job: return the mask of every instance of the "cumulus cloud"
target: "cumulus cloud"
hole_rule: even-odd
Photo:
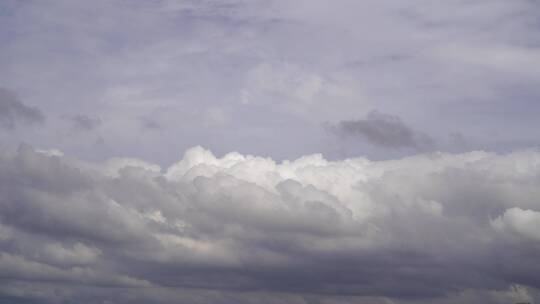
[[[103,163],[90,163],[55,153],[37,151],[28,146],[22,146],[17,152],[0,154],[0,300],[38,300],[45,303],[66,301],[134,303],[343,303],[358,301],[381,303],[415,301],[429,303],[472,303],[485,296],[495,304],[508,300],[535,300],[540,283],[538,222],[540,218],[538,183],[540,174],[540,152],[526,151],[502,155],[483,152],[460,154],[433,153],[386,161],[373,161],[363,158],[329,161],[317,154],[279,163],[271,159],[233,152],[220,157],[200,147],[189,149],[180,161],[165,169],[142,160],[116,158]],[[47,292],[51,287],[58,291],[53,294]]]
[[[40,124],[45,121],[45,116],[38,108],[26,105],[20,101],[16,95],[10,91],[2,88],[0,88],[0,127],[7,129],[13,129],[20,125],[27,125]]]
[[[528,209],[524,210],[518,207],[514,207],[505,211],[503,215],[502,215],[492,222],[493,226],[499,230],[509,232],[533,241],[540,241],[540,212]]]
[[[336,124],[325,124],[326,128],[331,132],[340,136],[349,137],[357,137],[367,141],[373,145],[388,148],[424,148],[432,145],[433,141],[428,135],[414,130],[402,121],[400,117],[375,111],[371,111],[364,119],[352,120],[347,120],[341,121]]]

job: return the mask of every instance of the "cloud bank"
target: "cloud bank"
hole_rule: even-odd
[[[3,152],[0,156],[0,302],[175,303],[454,303],[529,301],[537,300],[540,283],[540,191],[540,152],[523,151],[503,155],[483,152],[459,154],[433,153],[386,161],[371,161],[362,157],[330,162],[317,154],[277,163],[271,159],[232,152],[220,158],[200,147],[189,149],[180,161],[165,169],[139,159],[117,158],[101,163],[89,163],[52,151],[38,151],[23,145],[14,153]]]

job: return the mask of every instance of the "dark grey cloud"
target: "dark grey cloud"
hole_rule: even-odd
[[[94,129],[98,127],[102,124],[102,120],[98,117],[94,117],[82,114],[78,114],[74,115],[64,115],[63,118],[71,122],[72,124],[75,128],[89,131]]]
[[[325,127],[328,131],[340,136],[358,138],[366,141],[373,145],[388,148],[398,149],[399,148],[409,148],[420,149],[432,146],[434,142],[428,135],[414,130],[404,123],[400,117],[375,111],[371,111],[364,119],[352,120],[347,120],[341,121],[335,124],[326,124]]]
[[[319,155],[307,155],[296,161],[277,164],[270,159],[231,153],[219,159],[200,147],[189,150],[181,161],[165,170],[142,160],[119,158],[102,163],[88,163],[53,152],[37,152],[29,146],[22,146],[17,153],[0,155],[0,300],[16,302],[37,299],[43,303],[69,302],[158,303],[339,303],[345,302],[396,303],[474,303],[481,294],[492,303],[535,299],[540,283],[538,254],[540,213],[537,190],[540,153],[527,151],[505,155],[483,153],[420,155],[399,160],[371,162],[361,158],[329,163]],[[45,292],[52,287],[57,293]]]
[[[41,110],[36,107],[29,106],[20,101],[18,97],[12,92],[6,89],[0,88],[0,127],[7,129],[13,129],[21,125],[32,125],[44,123],[45,117]]]

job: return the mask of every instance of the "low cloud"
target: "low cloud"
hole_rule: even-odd
[[[219,158],[201,147],[189,149],[182,160],[165,169],[142,160],[117,158],[103,163],[90,163],[23,145],[16,153],[0,154],[0,300],[38,300],[42,303],[73,302],[154,303],[340,303],[346,302],[393,303],[419,302],[474,303],[482,299],[495,303],[535,299],[540,284],[538,183],[540,152],[526,151],[503,155],[481,152],[458,154],[434,153],[387,161],[373,161],[363,158],[329,161],[317,154],[279,163],[267,158],[231,153]]]
[[[7,129],[13,129],[19,126],[41,124],[45,122],[45,116],[38,108],[26,105],[20,101],[18,97],[15,94],[8,90],[0,88],[0,127]]]
[[[428,135],[414,130],[406,124],[397,116],[387,114],[376,111],[371,111],[364,119],[352,120],[347,120],[341,121],[336,124],[329,124],[325,125],[327,130],[339,136],[358,138],[376,146],[395,149],[406,148],[422,149],[433,145],[433,141]]]

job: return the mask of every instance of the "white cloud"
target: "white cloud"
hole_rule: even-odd
[[[2,278],[10,284],[35,280],[80,293],[64,283],[70,280],[104,286],[145,286],[185,288],[196,287],[211,293],[218,286],[239,301],[245,297],[234,293],[237,288],[311,297],[322,289],[329,295],[347,293],[355,297],[376,296],[378,300],[390,298],[397,303],[406,297],[426,300],[449,299],[456,290],[480,295],[483,290],[495,290],[515,284],[536,288],[539,261],[528,253],[536,248],[540,218],[537,183],[540,153],[526,151],[503,155],[481,152],[458,154],[434,153],[387,161],[373,161],[363,158],[329,161],[318,154],[305,156],[293,161],[276,162],[272,159],[233,152],[219,157],[201,147],[190,148],[181,160],[164,171],[145,161],[121,158],[100,164],[84,162],[56,153],[35,152],[27,146],[12,155],[1,155],[0,243]],[[150,297],[149,302],[160,302],[156,295],[166,296],[167,292],[131,291]],[[494,262],[502,267],[501,272],[486,271]],[[477,297],[464,294],[457,298],[473,301]]]
[[[518,207],[513,207],[505,211],[504,214],[492,221],[492,225],[497,229],[503,232],[509,232],[525,238],[532,241],[540,241],[540,212],[528,209],[525,210]]]

